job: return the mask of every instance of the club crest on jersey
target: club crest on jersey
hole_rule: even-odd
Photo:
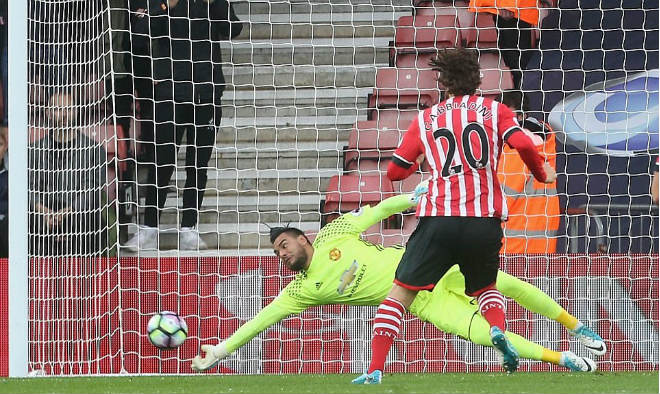
[[[339,260],[341,257],[341,252],[338,248],[334,248],[329,252],[329,256],[330,260],[335,261]]]

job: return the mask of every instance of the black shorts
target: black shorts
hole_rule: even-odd
[[[418,224],[407,244],[405,252],[397,269],[394,283],[412,290],[430,290],[454,264],[458,264],[465,278],[466,294],[471,295],[495,283],[499,266],[499,252],[502,245],[502,231],[500,218],[464,217],[420,217]]]

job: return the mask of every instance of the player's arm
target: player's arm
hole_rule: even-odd
[[[421,144],[419,124],[419,119],[415,118],[411,123],[410,127],[404,135],[401,143],[394,153],[392,161],[388,164],[387,174],[388,178],[393,181],[405,179],[417,170],[424,158],[422,154],[424,151]],[[420,113],[420,117],[424,113]]]
[[[516,150],[523,161],[530,170],[534,176],[539,182],[550,183],[554,182],[556,178],[556,174],[553,168],[544,160],[543,156],[539,154],[533,141],[522,129],[519,125],[515,115],[505,104],[498,104],[498,128],[504,141],[510,146]]]
[[[364,206],[355,211],[344,214],[343,219],[351,224],[353,232],[357,233],[361,233],[373,225],[395,214],[403,212],[416,206],[419,201],[420,197],[428,191],[428,179],[419,184],[412,193],[403,194],[388,198],[382,201],[375,206]]]
[[[243,325],[228,338],[216,345],[202,345],[200,355],[197,355],[192,361],[191,368],[196,371],[204,371],[213,367],[222,360],[265,330],[275,324],[292,314],[300,313],[308,307],[314,305],[314,303],[307,303],[294,298],[287,293],[288,285],[278,296],[278,297],[265,307],[254,317]]]

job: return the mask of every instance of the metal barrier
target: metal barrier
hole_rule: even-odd
[[[658,251],[658,206],[643,204],[585,204],[575,208],[566,209],[567,243],[567,248],[570,253],[594,252],[607,253],[653,253]]]

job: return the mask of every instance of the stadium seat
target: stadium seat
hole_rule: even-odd
[[[429,60],[437,54],[437,49],[460,46],[461,40],[456,15],[422,15],[420,16],[405,16],[398,19],[395,34],[394,47],[391,51],[391,63],[400,68],[412,68],[429,69]]]
[[[412,120],[418,116],[420,110],[407,110],[401,111],[394,109],[378,109],[373,111],[373,115],[371,120],[377,121],[378,127],[381,128],[396,128],[404,131],[408,129]]]
[[[386,170],[387,164],[398,146],[403,133],[398,129],[394,128],[382,129],[378,129],[377,125],[378,121],[365,121],[358,122],[349,135],[349,141],[344,159],[344,169],[348,171],[355,170],[365,171],[366,170]]]
[[[404,213],[402,216],[402,232],[405,234],[410,234],[414,231],[416,227],[418,222],[418,218],[415,216],[415,212],[414,211],[409,213]]]
[[[384,68],[378,70],[376,74],[376,86],[368,99],[370,108],[383,109],[389,108],[404,109],[415,109],[426,108],[439,102],[440,92],[437,80],[436,72],[429,70],[399,69],[393,68]]]
[[[483,50],[497,50],[498,46],[497,42],[498,34],[492,15],[487,13],[481,13],[473,14],[471,13],[473,20],[459,20],[461,30],[461,34],[465,47],[476,48]]]
[[[414,11],[415,16],[424,15],[457,15],[460,19],[460,14],[464,12],[468,12],[467,10],[469,2],[464,0],[446,1],[415,0],[413,3],[415,8]]]
[[[422,181],[431,177],[431,174],[428,172],[415,172],[405,179],[401,181],[397,181],[393,182],[394,189],[397,194],[408,193],[412,192],[418,184]]]
[[[477,92],[477,94],[494,99],[498,99],[502,91],[506,90],[510,90],[514,88],[513,81],[513,77],[509,69],[497,53],[486,53],[482,52],[479,56],[479,61],[481,69],[482,82]]]
[[[330,179],[323,208],[323,214],[329,214],[344,213],[358,208],[363,205],[374,205],[386,198],[394,196],[392,182],[384,176],[374,175],[350,174],[348,175],[335,175]]]

